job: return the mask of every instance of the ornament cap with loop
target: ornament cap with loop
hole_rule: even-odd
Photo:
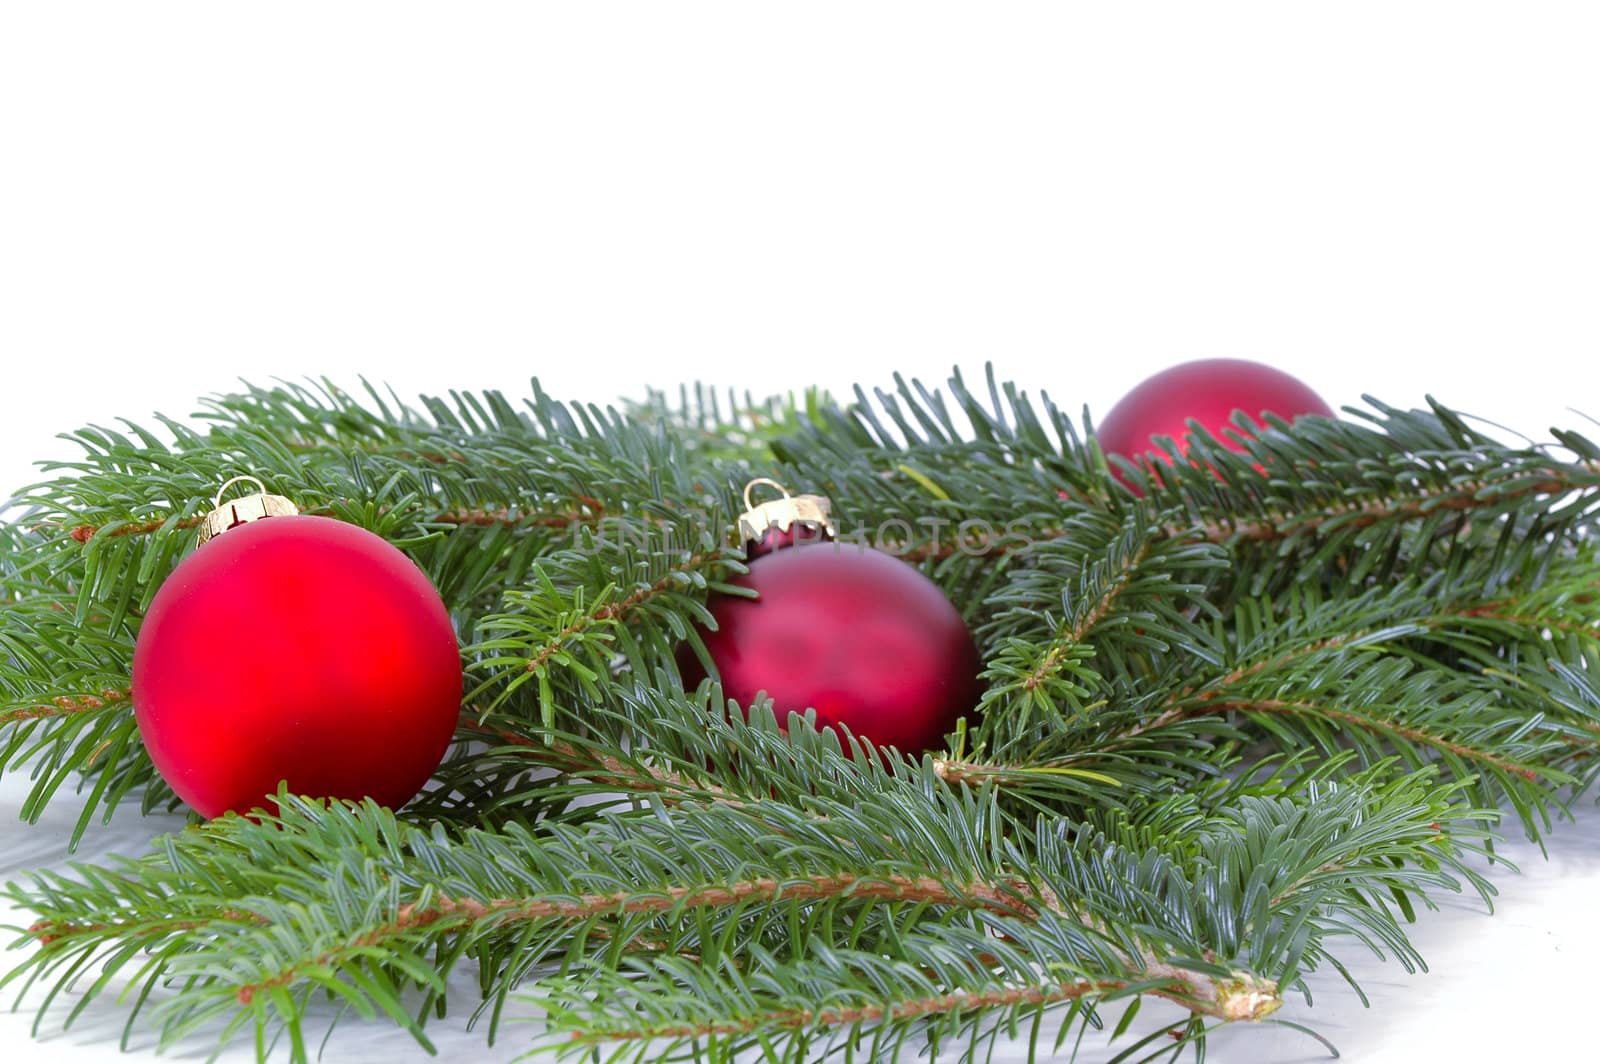
[[[829,539],[837,539],[837,530],[831,517],[831,500],[824,496],[809,494],[793,495],[781,484],[771,478],[757,477],[746,484],[743,495],[746,511],[739,516],[738,529],[741,540],[747,543],[759,543],[775,526],[780,533],[788,533],[797,523],[808,530],[819,531]],[[758,486],[766,486],[777,490],[783,497],[758,504],[753,503],[752,490]]]
[[[219,489],[214,499],[214,507],[204,518],[200,526],[199,542],[203,543],[235,527],[268,517],[299,515],[300,509],[286,497],[267,493],[264,484],[256,477],[246,474],[229,478]],[[242,482],[254,484],[258,491],[223,503],[223,496],[229,487]]]

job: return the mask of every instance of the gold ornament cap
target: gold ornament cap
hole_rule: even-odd
[[[829,538],[837,539],[837,530],[831,518],[831,500],[823,496],[807,494],[793,495],[781,484],[769,478],[762,477],[751,480],[745,487],[743,496],[746,510],[739,518],[738,527],[741,540],[758,541],[774,526],[785,533],[796,523],[817,528],[825,532]],[[776,489],[783,497],[754,505],[751,492],[758,484]]]
[[[267,493],[261,480],[249,475],[232,477],[222,485],[214,499],[214,508],[204,518],[200,526],[199,540],[201,544],[231,529],[263,518],[298,515],[301,511],[293,502],[282,496]],[[229,487],[240,482],[253,483],[260,491],[224,503],[221,498]]]

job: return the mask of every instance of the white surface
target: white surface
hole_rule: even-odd
[[[893,368],[938,380],[949,365],[995,359],[1002,374],[1102,413],[1130,384],[1174,360],[1214,354],[1258,358],[1299,374],[1338,406],[1367,391],[1406,404],[1427,393],[1537,435],[1549,424],[1581,425],[1568,405],[1599,415],[1600,181],[1600,14],[1586,4],[1078,5],[584,5],[558,11],[524,5],[3,5],[0,17],[0,486],[31,480],[28,460],[72,453],[50,434],[89,422],[191,411],[195,395],[273,376],[375,377],[405,392],[494,385],[520,395],[535,372],[555,394],[601,399],[696,377],[758,390],[887,382]],[[1331,986],[1311,1018],[1359,1061],[1567,1058],[1586,1043],[1600,826],[1590,814],[1509,890],[1502,914],[1426,916],[1418,934],[1437,974],[1409,979],[1390,968],[1365,981],[1378,1007],[1364,1013]],[[104,1059],[114,1042],[112,1021],[34,1046],[17,1018],[0,1019],[0,1059]],[[4,827],[0,855],[8,872],[59,858],[66,804],[43,828]],[[1298,1060],[1318,1052],[1296,1036],[1238,1031],[1211,1060]],[[331,1060],[410,1059],[405,1039],[350,1030],[332,1044]],[[89,845],[136,849],[150,825],[121,822]],[[0,785],[0,815],[17,808],[15,783]]]

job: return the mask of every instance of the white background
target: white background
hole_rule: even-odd
[[[1586,4],[1387,4],[1299,5],[679,5],[21,5],[0,5],[0,492],[33,479],[31,460],[72,454],[53,434],[90,422],[191,412],[195,396],[273,377],[387,380],[401,392],[494,386],[520,396],[535,373],[554,394],[601,400],[696,378],[758,391],[887,382],[893,369],[931,378],[992,359],[1004,375],[1100,413],[1141,377],[1185,357],[1254,357],[1297,373],[1338,407],[1368,392],[1408,405],[1428,394],[1535,435],[1600,412],[1600,19]],[[1360,1062],[1586,1056],[1590,977],[1600,938],[1600,822],[1588,815],[1556,836],[1550,864],[1523,850],[1500,916],[1426,916],[1417,936],[1438,971],[1409,979],[1395,966],[1362,968],[1374,1009],[1324,981],[1316,1010],[1294,1009]],[[0,1059],[103,1059],[115,1042],[110,1009],[77,1034],[30,1044],[24,1015],[0,1018]],[[19,787],[0,784],[0,871],[60,860],[63,831],[14,825]],[[1264,1030],[1219,1040],[1213,1061],[1316,1059],[1313,1043]],[[331,1043],[329,1059],[412,1059],[410,1043],[351,1026]],[[136,849],[151,825],[120,821],[88,847]]]

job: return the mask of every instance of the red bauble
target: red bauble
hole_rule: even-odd
[[[461,656],[451,621],[437,591],[415,564],[381,537],[351,524],[317,516],[277,516],[240,525],[203,544],[177,567],[156,594],[141,627],[134,657],[131,686],[139,729],[157,768],[176,793],[206,817],[267,806],[281,779],[292,793],[347,799],[371,798],[397,808],[417,793],[444,756],[458,717],[462,686]]]
[[[909,564],[883,552],[858,545],[823,542],[803,543],[762,553],[734,583],[758,591],[759,599],[720,596],[710,604],[718,628],[701,634],[728,697],[747,707],[763,692],[772,697],[779,720],[814,706],[819,726],[843,725],[858,738],[913,754],[935,747],[978,698],[979,655],[974,640],[956,609],[935,584]]]
[[[1103,451],[1137,461],[1146,454],[1166,463],[1171,459],[1152,442],[1152,436],[1168,436],[1177,441],[1181,451],[1188,452],[1188,421],[1197,420],[1227,448],[1242,453],[1244,447],[1227,434],[1238,431],[1230,417],[1240,409],[1259,424],[1262,413],[1269,412],[1287,420],[1306,413],[1332,417],[1332,410],[1315,392],[1291,375],[1265,365],[1236,359],[1207,359],[1180,364],[1148,378],[1123,397],[1097,426],[1096,434]]]

